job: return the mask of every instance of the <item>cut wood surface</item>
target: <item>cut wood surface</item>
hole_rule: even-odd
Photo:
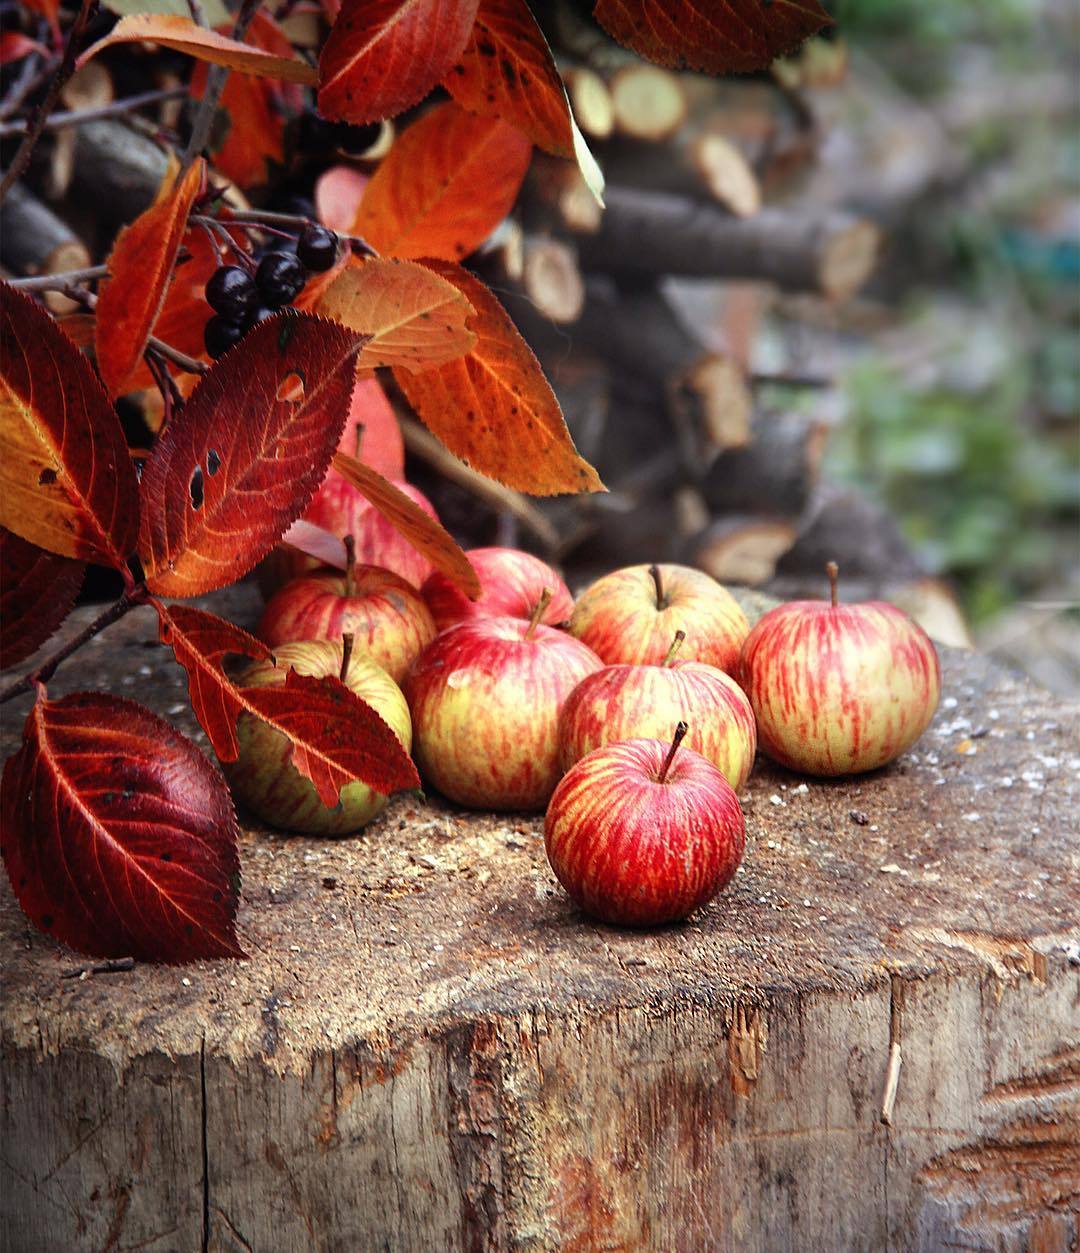
[[[606,205],[597,232],[581,236],[580,249],[583,266],[590,269],[769,281],[785,290],[814,292],[839,300],[853,295],[866,283],[876,262],[880,239],[878,229],[870,222],[839,211],[787,210],[771,206],[744,220],[731,216],[719,207],[668,193],[612,186],[606,191]]]
[[[5,882],[0,893],[4,1041],[0,1243],[4,1249],[420,1250],[443,1249],[1068,1249],[1075,1236],[1080,1184],[1078,1140],[1080,950],[1076,933],[1077,713],[976,656],[944,652],[944,705],[926,737],[889,770],[849,781],[818,783],[760,764],[745,793],[749,850],[732,886],[689,924],[641,934],[591,924],[571,907],[545,865],[539,817],[467,813],[437,800],[399,799],[359,838],[334,841],[289,837],[244,820],[239,934],[250,960],[105,972],[28,928]],[[137,695],[190,733],[181,672],[167,661],[148,612],[136,611],[59,672],[51,692],[98,684]],[[246,587],[211,601],[245,621],[257,607]],[[890,1056],[901,1065],[887,1125],[881,1116]],[[3,751],[14,748],[20,716],[7,707]]]

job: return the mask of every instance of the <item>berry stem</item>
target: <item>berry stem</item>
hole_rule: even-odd
[[[676,632],[671,645],[661,664],[663,667],[667,667],[671,664],[686,638],[684,631],[680,629]]]
[[[654,583],[656,599],[656,606],[658,610],[662,610],[667,607],[664,591],[661,569],[658,565],[654,564],[649,567],[649,573]]]
[[[688,725],[681,720],[676,727],[671,745],[668,751],[658,776],[657,783],[664,784],[676,752],[688,730]]]
[[[342,636],[343,652],[339,675],[340,680],[344,683],[349,669],[354,646],[354,634],[351,632],[345,632]]]
[[[354,424],[355,436],[354,458],[361,461],[361,448],[365,427],[364,423],[358,422]]]
[[[829,581],[831,601],[832,608],[838,606],[838,579],[839,569],[836,562],[831,561],[826,564],[825,570]]]
[[[545,587],[532,613],[528,627],[523,638],[527,640],[532,638],[537,627],[552,598],[552,590]]]
[[[346,553],[346,562],[344,576],[344,594],[348,597],[353,596],[355,587],[354,576],[356,562],[355,541],[354,537],[351,533],[344,536],[343,541]]]

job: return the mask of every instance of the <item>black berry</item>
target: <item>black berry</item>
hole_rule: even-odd
[[[316,225],[309,225],[304,229],[299,238],[297,249],[297,254],[300,260],[309,271],[321,272],[330,269],[336,260],[338,240],[336,234],[324,227]]]
[[[237,266],[223,266],[215,271],[206,284],[205,295],[207,301],[214,310],[229,322],[242,323],[252,313],[259,303],[259,295],[253,280],[245,270]]]
[[[240,340],[245,333],[246,327],[238,323],[226,319],[219,314],[208,320],[204,328],[204,343],[207,351],[211,358],[217,359]]]
[[[260,262],[256,274],[256,282],[264,304],[279,307],[290,303],[303,288],[306,280],[306,269],[296,254],[279,251],[267,253]]]

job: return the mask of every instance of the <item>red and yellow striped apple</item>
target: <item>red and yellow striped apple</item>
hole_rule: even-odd
[[[403,685],[413,719],[416,762],[427,780],[452,800],[478,809],[531,810],[543,808],[560,776],[557,737],[558,716],[568,694],[585,675],[602,666],[592,651],[564,632],[538,623],[543,603],[529,623],[510,617],[478,618],[462,621],[443,632],[418,656]]]
[[[264,610],[256,634],[272,648],[287,642],[309,639],[339,640],[344,633],[353,634],[357,653],[387,670],[393,680],[400,682],[412,662],[436,634],[434,622],[420,593],[402,578],[381,567],[354,564],[351,546],[346,536],[350,562],[344,572],[328,569],[290,582],[270,599]]]
[[[529,621],[545,590],[551,593],[550,600],[541,620],[545,625],[556,626],[567,622],[573,610],[573,599],[565,584],[552,567],[531,554],[510,548],[488,547],[469,550],[468,556],[481,584],[481,596],[472,601],[443,574],[437,571],[429,575],[421,589],[439,631],[467,618],[501,616],[517,617]]]
[[[677,629],[686,632],[687,642],[682,658],[704,662],[732,674],[749,627],[745,614],[730,593],[706,573],[678,564],[627,567],[601,577],[578,598],[568,630],[590,647],[608,664],[656,664],[662,661]]]
[[[342,788],[337,807],[324,806],[312,782],[297,771],[290,760],[291,746],[286,736],[258,718],[243,712],[238,721],[239,757],[234,761],[221,764],[234,795],[265,822],[283,829],[312,835],[337,836],[355,832],[385,808],[388,798],[356,780]],[[289,669],[315,677],[341,674],[345,653],[341,642],[321,640],[285,644],[275,649],[275,659],[252,662],[238,678],[245,686],[260,687],[284,684]],[[349,659],[343,682],[382,717],[408,752],[411,746],[411,723],[404,696],[386,671],[354,653]]]
[[[828,565],[832,601],[796,601],[781,605],[766,613],[749,633],[740,658],[739,679],[749,698],[757,720],[760,747],[767,755],[790,769],[818,776],[839,776],[873,770],[895,759],[915,742],[930,723],[940,698],[940,667],[935,647],[924,631],[903,612],[887,602],[840,604],[837,598],[837,570],[834,562]]]
[[[577,762],[560,781],[547,808],[544,843],[552,870],[573,900],[587,913],[609,923],[643,928],[683,919],[712,898],[734,876],[745,849],[744,819],[738,800],[720,770],[693,750],[678,747],[687,725],[680,723],[670,744],[654,739],[636,739],[603,745]]]
[[[691,727],[684,745],[702,755],[720,770],[736,793],[742,789],[752,769],[756,750],[756,727],[749,701],[737,683],[723,671],[702,662],[675,660],[684,633],[678,632],[665,660],[659,665],[612,665],[585,677],[568,697],[559,720],[560,759],[564,770],[603,744],[632,739],[667,739],[683,718]]]

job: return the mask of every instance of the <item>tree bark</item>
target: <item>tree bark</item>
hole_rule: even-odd
[[[90,197],[101,216],[112,222],[126,222],[135,218],[151,204],[167,171],[166,153],[150,139],[117,120],[105,119],[88,123],[78,128],[74,182],[75,188],[85,196]]]
[[[0,888],[3,958],[0,1246],[14,1250],[125,1249],[336,1251],[635,1249],[784,1250],[1070,1249],[1080,1201],[1077,874],[1069,849],[1080,786],[1074,770],[1077,712],[973,655],[944,652],[944,689],[952,701],[914,751],[874,776],[819,784],[761,765],[744,793],[750,847],[727,891],[690,923],[653,932],[626,932],[586,922],[568,903],[545,863],[539,816],[468,814],[435,799],[399,798],[360,838],[329,843],[244,825],[240,933],[250,960],[103,972],[28,928],[5,880]],[[178,701],[184,680],[159,647],[151,613],[139,610],[111,629],[119,634],[49,691],[119,683],[138,657],[140,697],[162,713]],[[901,1063],[888,1122],[882,1121],[886,1077]],[[238,589],[212,607],[243,619]],[[4,752],[13,749],[19,728],[5,719]]]
[[[836,210],[823,213],[768,208],[748,219],[733,218],[719,208],[665,193],[611,186],[606,193],[606,207],[596,233],[580,238],[580,251],[583,267],[594,270],[758,280],[774,283],[784,290],[814,292],[837,300],[852,296],[867,281],[875,263],[879,244],[878,230],[871,223]]]
[[[84,268],[90,264],[91,257],[88,249],[65,222],[35,196],[21,183],[14,183],[3,206],[3,228],[0,232],[0,257],[6,267],[20,276],[45,275]],[[50,292],[45,295],[46,304],[56,313],[68,313],[80,306],[60,293]]]

